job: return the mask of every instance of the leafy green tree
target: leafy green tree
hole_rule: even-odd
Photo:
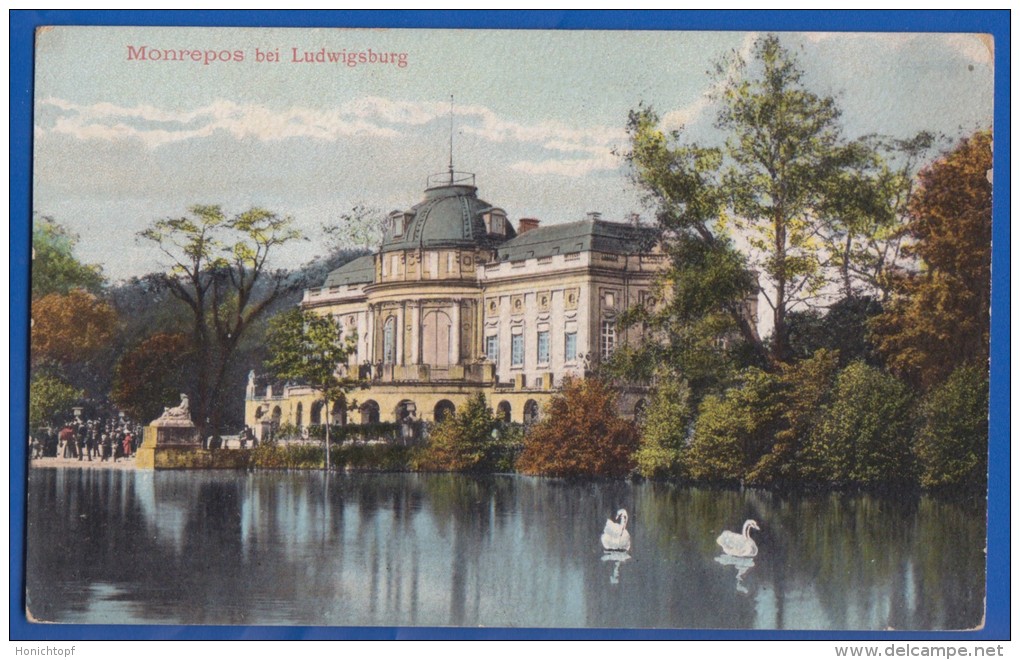
[[[638,435],[634,422],[620,418],[616,412],[616,394],[613,388],[599,378],[567,380],[561,392],[552,397],[540,421],[529,429],[516,467],[522,473],[560,477],[599,476],[620,477],[628,475],[634,467],[633,453],[638,449]]]
[[[964,140],[951,152],[921,172],[918,187],[909,206],[910,221],[906,229],[910,242],[904,249],[919,261],[920,270],[901,274],[894,283],[894,294],[884,313],[876,318],[873,325],[878,344],[890,370],[927,389],[944,380],[957,368],[967,362],[986,369],[989,353],[991,264],[992,145],[990,132],[981,131]]]
[[[85,395],[83,390],[77,389],[55,376],[43,373],[34,373],[31,378],[29,394],[29,422],[30,428],[36,428],[50,424],[57,425],[69,419],[73,408]]]
[[[659,380],[640,423],[640,445],[635,457],[638,473],[647,478],[682,478],[686,476],[685,458],[689,429],[694,417],[690,388],[684,380],[673,377],[667,377]]]
[[[987,370],[976,366],[966,365],[956,369],[945,382],[932,389],[922,402],[919,413],[920,421],[915,443],[915,450],[921,465],[921,485],[928,487],[966,487],[983,489],[987,481],[989,381]]]
[[[908,140],[868,136],[848,144],[843,152],[843,165],[821,181],[825,188],[818,210],[823,225],[818,235],[822,242],[823,265],[836,271],[835,281],[845,299],[869,298],[884,302],[891,290],[891,274],[901,267],[906,256],[903,250],[903,228],[906,222],[918,167],[936,143],[936,135],[923,131]]]
[[[192,344],[184,333],[156,333],[122,355],[115,368],[111,397],[115,404],[134,418],[145,421],[152,420],[159,416],[165,406],[174,404],[182,390],[188,390],[193,377],[194,361],[190,354]]]
[[[455,415],[448,416],[436,425],[429,434],[428,443],[416,462],[418,469],[429,471],[480,472],[494,471],[498,460],[501,455],[498,429],[500,425],[483,393],[477,393],[458,409]]]
[[[916,483],[916,469],[912,446],[913,431],[912,427],[913,395],[907,386],[892,376],[861,362],[855,362],[839,373],[830,404],[826,407],[813,433],[806,451],[806,460],[818,468],[818,477],[833,484],[872,486],[887,484]]]
[[[824,314],[814,310],[792,312],[788,317],[790,349],[795,359],[806,359],[822,349],[839,352],[840,363],[843,367],[857,359],[877,367],[882,361],[871,335],[869,324],[882,310],[881,304],[869,297],[854,297],[842,299],[831,305]]]
[[[835,350],[819,349],[815,354],[805,359],[783,366],[777,377],[780,393],[777,408],[780,418],[771,448],[748,473],[747,482],[767,486],[794,485],[804,481],[818,480],[818,471],[806,455],[806,448],[811,435],[820,422],[823,412],[831,400],[840,363],[840,353]]]
[[[32,248],[33,252],[32,267],[32,300],[38,299],[51,294],[65,295],[76,289],[83,289],[92,294],[99,294],[105,282],[100,265],[82,264],[73,254],[80,237],[70,232],[51,217],[38,215],[33,220]]]
[[[748,368],[739,375],[738,384],[728,389],[721,395],[709,395],[701,403],[695,423],[693,436],[687,455],[690,477],[696,480],[724,482],[744,482],[758,462],[771,451],[776,433],[782,427],[781,386],[776,376],[756,368]]]
[[[346,367],[347,358],[356,350],[356,333],[346,333],[338,321],[332,316],[294,309],[271,318],[267,340],[269,355],[266,364],[270,371],[280,379],[291,379],[306,385],[322,395],[325,402],[324,410],[331,410],[334,402],[344,399],[346,393],[358,385],[358,379],[350,375]],[[330,448],[329,427],[327,423],[325,436],[326,466],[330,466]]]
[[[795,357],[790,342],[789,314],[809,303],[819,303],[830,285],[843,283],[847,292],[859,296],[862,282],[874,287],[883,283],[888,265],[898,258],[898,240],[893,236],[897,211],[903,207],[904,176],[926,144],[924,136],[900,143],[873,139],[848,140],[844,136],[836,99],[810,91],[796,57],[783,47],[777,35],[764,35],[756,41],[749,61],[736,52],[716,64],[716,126],[726,133],[725,144],[714,148],[683,141],[681,131],[662,132],[655,112],[643,106],[631,114],[628,126],[632,150],[627,154],[635,181],[655,207],[664,243],[674,265],[668,284],[674,285],[685,258],[700,251],[713,259],[690,259],[689,282],[712,283],[688,311],[687,335],[697,335],[689,319],[717,318],[721,311],[729,316],[732,334],[741,336],[759,366],[772,370]],[[758,335],[754,313],[747,300],[760,294],[772,315],[773,335],[768,343]],[[891,143],[907,165],[894,167],[884,154]],[[738,239],[744,253],[718,259],[733,249],[731,239]]]
[[[196,424],[218,432],[223,404],[224,386],[238,346],[248,329],[276,299],[291,290],[300,287],[300,283],[289,279],[285,271],[270,271],[269,258],[282,245],[301,237],[290,219],[257,207],[228,218],[219,206],[200,205],[191,207],[187,216],[158,220],[140,233],[141,237],[153,243],[169,261],[161,282],[190,309],[193,352],[197,365],[196,390],[193,394]]]

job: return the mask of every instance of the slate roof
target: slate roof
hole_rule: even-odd
[[[369,283],[374,282],[374,255],[365,255],[357,258],[330,272],[322,286],[327,287],[356,284]]]
[[[587,251],[595,251],[622,254],[634,254],[649,251],[655,242],[656,232],[654,228],[592,219],[586,219],[581,221],[543,226],[526,232],[500,245],[497,250],[497,259],[514,261]]]
[[[476,187],[469,185],[445,185],[426,189],[424,201],[409,209],[413,217],[401,236],[394,236],[394,227],[389,228],[383,239],[382,252],[407,249],[449,247],[492,247],[507,238],[489,234],[482,215],[494,207],[476,196]],[[512,227],[508,227],[511,237],[514,232]]]

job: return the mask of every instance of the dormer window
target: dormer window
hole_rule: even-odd
[[[392,211],[389,216],[392,229],[392,234],[395,239],[403,236],[407,228],[412,217],[412,214],[400,211]]]
[[[502,236],[506,236],[506,213],[501,209],[494,209],[484,214],[487,232],[491,234]]]

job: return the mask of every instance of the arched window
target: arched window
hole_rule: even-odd
[[[347,407],[346,402],[342,397],[341,399],[333,403],[331,412],[330,423],[333,425],[347,425]]]
[[[507,401],[501,401],[497,407],[497,418],[506,423],[510,423],[512,418],[512,413],[511,404]]]
[[[439,310],[435,310],[426,313],[422,321],[422,335],[423,363],[440,367],[445,367],[450,364],[451,350],[452,322],[449,315]]]
[[[396,407],[394,411],[394,416],[397,422],[402,422],[417,414],[416,404],[412,401],[408,400],[402,400]]]
[[[529,425],[538,421],[539,415],[539,407],[536,401],[530,399],[525,403],[524,410],[524,415],[523,419],[525,424]]]
[[[375,424],[380,422],[380,412],[379,405],[373,400],[369,400],[360,405],[361,421],[362,424]]]
[[[313,403],[310,409],[310,424],[314,425],[318,425],[322,424],[322,410],[326,402],[320,400]]]
[[[453,417],[455,414],[455,406],[450,400],[441,400],[436,405],[434,409],[434,419],[436,423],[441,422],[448,417]]]
[[[385,364],[394,364],[396,356],[396,318],[391,316],[384,322],[383,341],[383,350],[384,358],[383,360]]]
[[[275,406],[272,411],[271,421],[274,427],[275,428],[279,428],[282,416],[282,411],[280,406]]]

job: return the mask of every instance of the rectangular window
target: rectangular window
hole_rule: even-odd
[[[523,366],[524,362],[524,338],[523,334],[514,334],[512,337],[512,357],[511,365],[516,367]]]
[[[565,361],[571,362],[576,360],[577,352],[577,333],[576,332],[569,332],[565,333]]]
[[[601,357],[605,359],[609,358],[615,350],[616,346],[616,333],[615,324],[611,321],[603,321],[601,327]]]
[[[542,364],[546,364],[550,361],[549,331],[540,331],[537,335],[537,355],[538,363]]]
[[[497,335],[491,335],[486,337],[486,345],[485,352],[488,360],[493,363],[498,363],[499,344]]]

